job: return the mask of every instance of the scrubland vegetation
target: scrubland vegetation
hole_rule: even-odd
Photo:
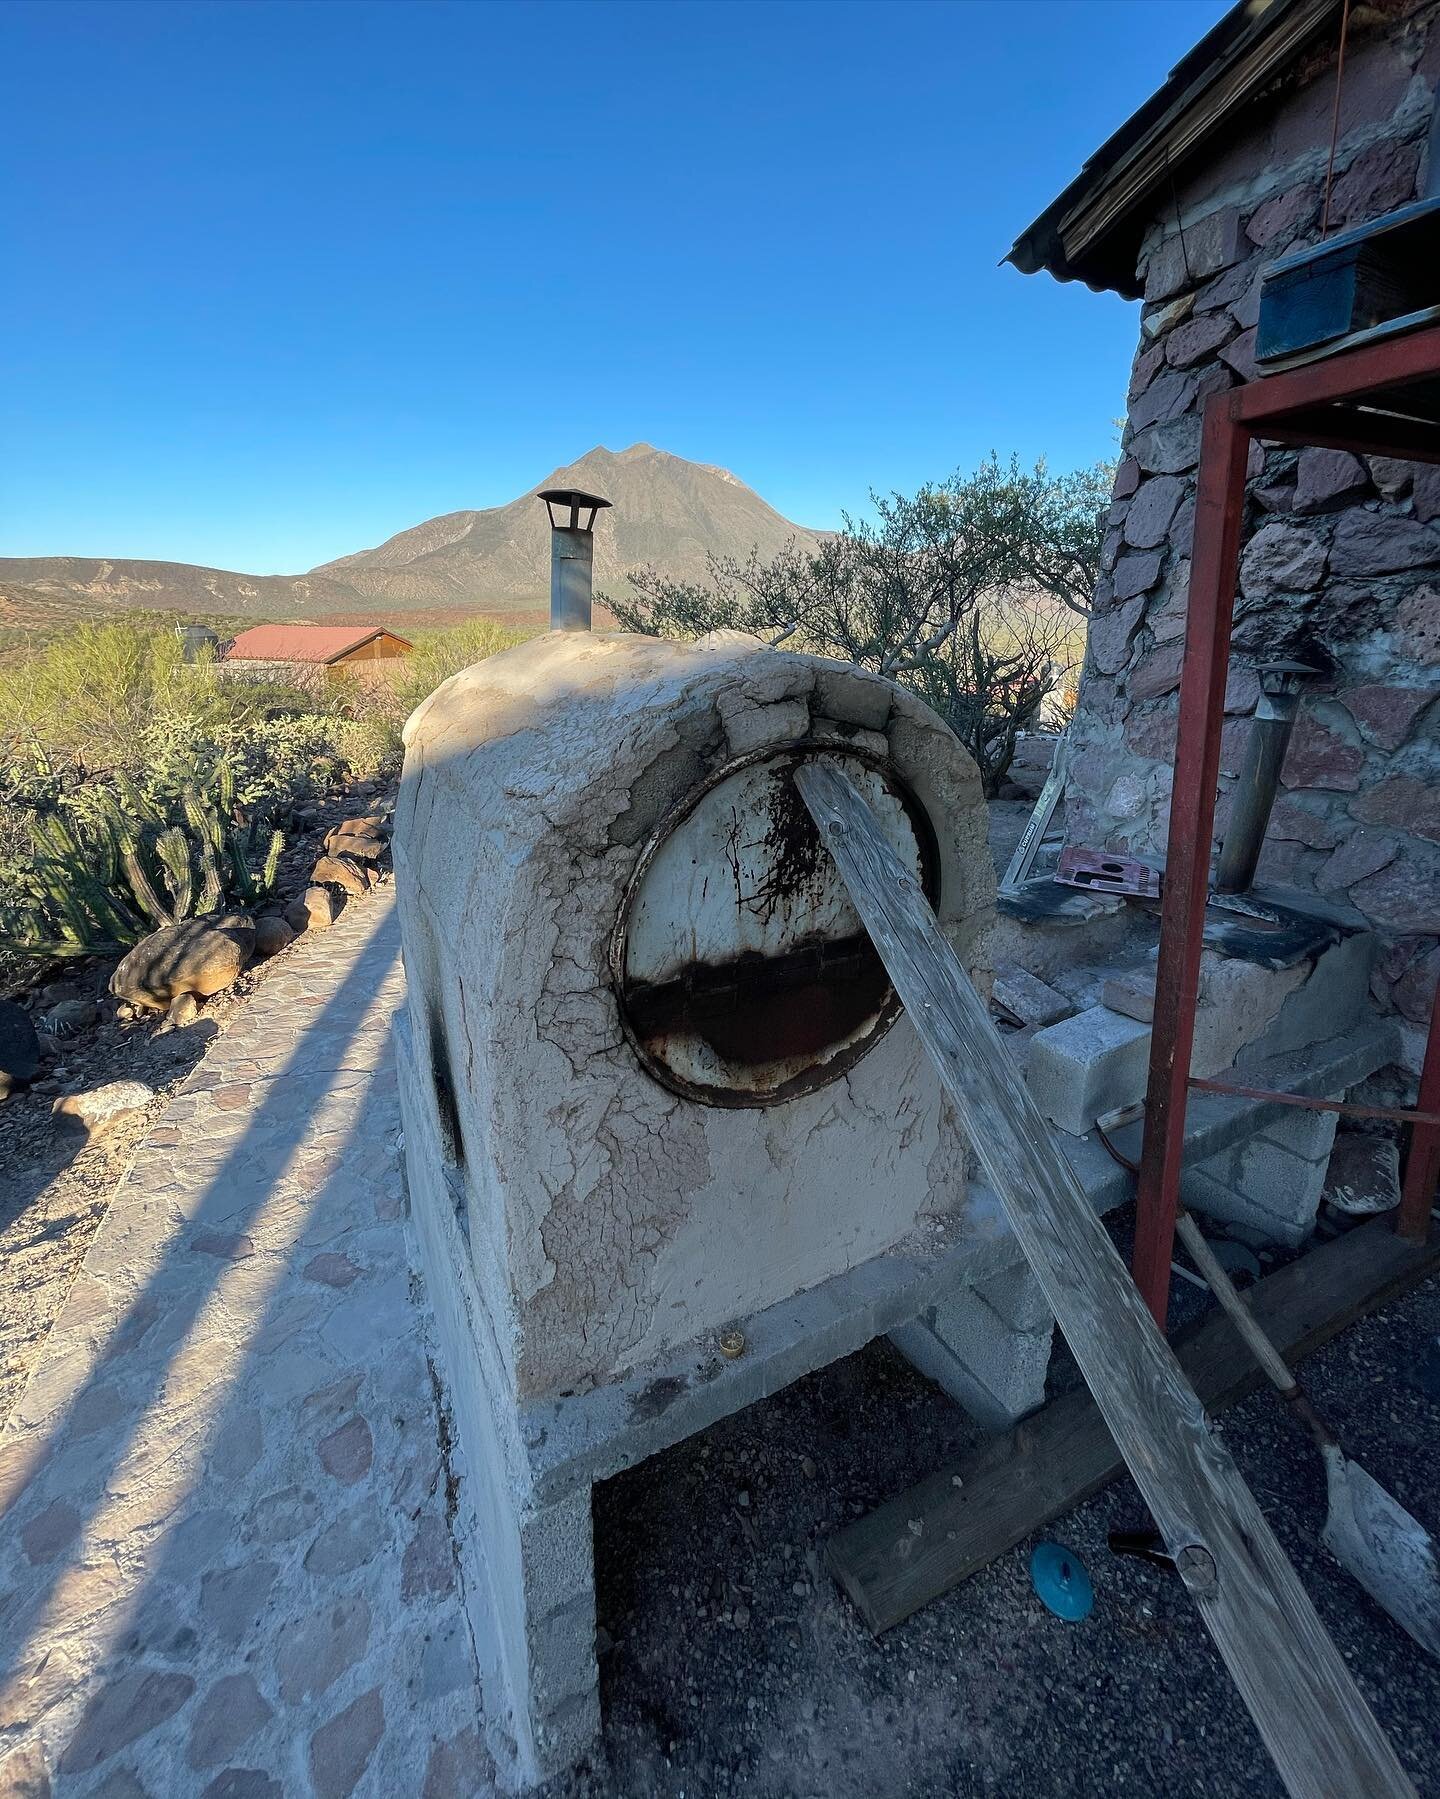
[[[950,723],[977,762],[988,794],[994,797],[1006,778],[1020,731],[1063,722],[1073,708],[1090,599],[1100,572],[1103,525],[1114,475],[1108,464],[1055,476],[1041,463],[1031,470],[992,457],[971,474],[958,474],[909,494],[871,494],[872,519],[850,517],[813,552],[792,545],[773,558],[711,558],[707,582],[676,581],[653,569],[630,572],[628,595],[602,596],[624,629],[684,638],[723,628],[746,630],[773,643],[853,661],[909,687]]]
[[[369,667],[364,680],[319,674],[307,683],[232,678],[210,656],[186,663],[176,628],[151,620],[78,626],[0,662],[0,976],[38,959],[116,949],[163,922],[265,898],[280,845],[297,809],[341,783],[379,779],[399,769],[401,725],[415,705],[452,673],[523,638],[481,617],[451,629],[417,633],[413,656]]]

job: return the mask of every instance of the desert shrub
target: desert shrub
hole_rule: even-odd
[[[395,670],[394,691],[402,720],[446,680],[463,669],[526,640],[537,633],[504,626],[482,615],[450,628],[416,632],[412,654],[388,666]]]
[[[284,838],[275,805],[245,808],[238,799],[232,768],[223,759],[190,763],[172,790],[154,798],[136,778],[122,771],[68,783],[38,749],[27,762],[17,759],[4,797],[25,826],[0,862],[0,953],[13,963],[122,949],[154,929],[229,906],[255,904],[273,892]]]

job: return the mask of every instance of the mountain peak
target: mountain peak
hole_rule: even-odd
[[[753,548],[767,558],[794,541],[803,549],[819,546],[815,534],[790,523],[730,472],[639,442],[617,452],[600,445],[505,505],[437,516],[400,532],[374,548],[355,552],[298,577],[258,577],[179,564],[64,558],[0,559],[0,622],[36,623],[59,616],[92,616],[132,606],[269,619],[332,617],[379,619],[417,612],[503,611],[542,614],[548,597],[550,545],[545,509],[535,499],[540,486],[575,485],[599,490],[613,505],[596,520],[595,577],[597,592],[623,593],[626,569],[650,564],[672,580],[703,581],[709,557],[746,559]]]

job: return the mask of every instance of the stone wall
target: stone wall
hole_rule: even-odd
[[[1221,834],[1256,695],[1252,661],[1319,640],[1340,665],[1333,689],[1310,703],[1292,741],[1260,877],[1351,901],[1385,934],[1374,984],[1380,1003],[1409,1021],[1407,1059],[1413,1059],[1440,965],[1440,706],[1440,467],[1253,446],[1216,828]],[[1123,446],[1072,744],[1068,797],[1070,841],[1142,854],[1165,851],[1201,422],[1205,398],[1253,375],[1260,272],[1273,259],[1318,239],[1334,92],[1333,47],[1305,60],[1156,214],[1141,249],[1145,294]],[[1396,0],[1351,32],[1331,209],[1331,232],[1380,215],[1424,192],[1427,135],[1440,69],[1440,3]]]

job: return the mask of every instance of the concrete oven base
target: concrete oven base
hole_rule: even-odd
[[[738,1322],[746,1348],[730,1361],[710,1335],[618,1382],[518,1407],[503,1377],[459,1219],[459,1205],[437,1147],[406,1138],[406,1159],[413,1226],[432,1304],[451,1410],[467,1477],[460,1484],[456,1525],[467,1609],[481,1671],[490,1751],[512,1785],[528,1787],[575,1763],[599,1729],[590,1487],[888,1333],[908,1357],[988,1427],[1011,1422],[1042,1398],[1052,1321],[993,1194],[973,1188],[962,1213],[817,1287]],[[419,1081],[408,1018],[396,1016],[397,1059],[402,1096]],[[430,1115],[424,1106],[406,1104],[407,1133]]]

